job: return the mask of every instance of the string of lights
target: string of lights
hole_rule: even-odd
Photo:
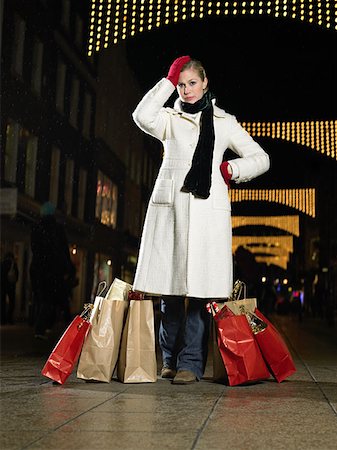
[[[242,122],[241,124],[251,136],[258,137],[268,137],[288,141],[305,146],[313,149],[320,153],[337,160],[337,120],[332,120],[328,121],[316,121],[294,122]]]
[[[298,237],[300,233],[299,232],[299,215],[291,215],[289,216],[232,216],[232,228],[234,229],[239,227],[250,226],[264,226],[277,228],[288,232]]]
[[[267,246],[263,245],[265,246],[258,246],[248,247],[249,251],[255,255],[255,258],[261,256],[276,256],[287,257],[289,260],[289,252],[285,249],[281,247],[273,247]]]
[[[261,246],[273,248],[281,248],[285,251],[289,253],[293,253],[293,236],[240,236],[234,235],[232,238],[232,249],[234,254],[238,247],[242,246],[247,248],[251,251],[254,246],[262,247]]]
[[[91,14],[89,35],[88,52],[89,57],[94,52],[107,47],[111,42],[116,44],[120,41],[139,33],[152,30],[170,24],[191,19],[201,19],[211,16],[268,16],[279,18],[302,21],[332,30],[337,30],[337,5],[335,0],[286,0],[234,1],[170,0],[91,0]]]
[[[231,189],[229,192],[231,202],[254,201],[264,201],[281,204],[295,209],[314,218],[316,215],[315,188],[304,188],[302,189]]]
[[[268,265],[272,264],[280,267],[286,271],[289,260],[290,259],[284,256],[256,256],[255,258],[256,262],[260,263],[264,263]]]
[[[286,270],[290,255],[293,251],[293,236],[233,236],[232,245],[232,251],[234,255],[239,246],[241,246],[253,253],[256,261],[260,263],[273,264],[281,267]]]

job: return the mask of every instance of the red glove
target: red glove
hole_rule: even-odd
[[[185,64],[191,60],[190,56],[183,56],[178,58],[172,63],[172,64],[169,70],[168,74],[166,78],[176,87],[178,83],[180,73],[182,68]]]
[[[220,165],[220,170],[226,184],[227,184],[228,188],[229,190],[230,188],[230,181],[232,177],[232,174],[228,172],[228,169],[229,163],[226,161]]]

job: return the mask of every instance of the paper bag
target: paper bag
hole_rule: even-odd
[[[260,348],[262,354],[269,368],[271,373],[279,383],[297,371],[291,355],[284,341],[278,331],[273,325],[257,308],[254,313],[267,324],[267,328],[261,332],[256,334],[255,338]]]
[[[229,385],[232,386],[265,379],[269,378],[269,372],[266,366],[249,324],[245,315],[223,317],[220,310],[214,317],[217,330],[219,350],[226,369]]]
[[[235,315],[239,315],[242,314],[242,309],[243,309],[248,312],[252,312],[252,314],[257,306],[257,302],[256,298],[244,298],[240,300],[238,300],[225,302],[223,305],[227,306]]]
[[[213,325],[212,336],[213,358],[213,376],[214,380],[223,382],[227,384],[228,380],[226,370],[218,347],[217,336],[217,332],[214,322]],[[225,303],[217,303],[220,309],[226,306],[236,315],[242,314],[241,309],[243,306],[247,312],[252,312],[256,309],[257,303],[256,298],[246,298],[240,300],[224,302]]]
[[[215,323],[213,320],[212,332],[212,336],[211,334],[212,339],[213,359],[213,379],[218,382],[222,382],[223,383],[228,384],[228,379],[226,370],[221,355],[218,345],[217,329],[216,328]]]
[[[61,337],[48,358],[41,372],[45,376],[63,385],[67,379],[71,374],[80,354],[86,334],[90,326],[88,315],[89,315],[93,304],[87,304],[82,314],[76,316]]]
[[[130,300],[130,304],[124,329],[122,339],[117,369],[117,378],[124,383],[136,383],[155,382],[157,379],[157,368],[155,346],[154,315],[152,300]]]
[[[86,380],[93,380],[105,382],[110,382],[117,362],[123,326],[128,305],[128,294],[132,287],[131,285],[119,279],[115,278],[109,290],[104,298],[97,296],[95,302],[93,312],[91,318],[91,328],[84,343],[77,371],[77,377]]]

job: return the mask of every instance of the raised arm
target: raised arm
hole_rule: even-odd
[[[175,60],[170,67],[167,77],[161,80],[146,94],[138,105],[133,114],[133,118],[136,124],[145,132],[161,140],[165,140],[165,135],[167,120],[168,118],[167,113],[163,106],[172,94],[173,93],[178,82],[180,72],[183,66],[190,60],[190,56],[182,56]]]

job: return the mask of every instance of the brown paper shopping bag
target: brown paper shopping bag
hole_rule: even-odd
[[[128,299],[128,294],[132,287],[131,285],[119,279],[115,278],[109,290],[104,298],[100,297],[96,298],[93,312],[91,316],[91,328],[88,334],[83,347],[78,367],[77,374],[78,378],[97,381],[110,382],[117,362],[123,325],[127,308],[129,304]]]
[[[117,369],[117,378],[124,383],[136,383],[155,382],[157,379],[157,368],[155,346],[154,315],[152,300],[131,300],[123,333]]]

